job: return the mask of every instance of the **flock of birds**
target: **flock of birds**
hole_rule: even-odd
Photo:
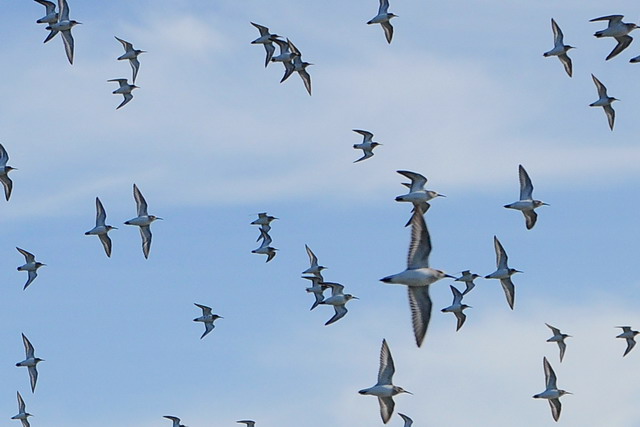
[[[425,188],[428,179],[420,173],[398,169],[399,174],[408,179],[410,183],[402,183],[410,191],[396,197],[395,201],[411,203],[413,207],[410,219],[406,225],[412,228],[406,269],[381,279],[383,283],[404,285],[407,289],[415,342],[419,348],[424,341],[431,317],[433,304],[429,292],[430,285],[444,278],[450,278],[465,284],[466,289],[461,291],[451,284],[453,303],[440,311],[454,314],[457,320],[456,331],[460,330],[466,321],[464,298],[475,286],[474,279],[483,278],[500,280],[509,307],[513,310],[515,302],[515,287],[511,277],[521,271],[509,267],[507,253],[498,238],[494,235],[494,245],[496,256],[496,271],[483,276],[465,269],[458,278],[428,265],[432,244],[425,217],[433,199],[446,196]],[[312,284],[305,290],[315,296],[311,311],[320,305],[333,306],[334,314],[324,325],[334,324],[348,313],[346,303],[358,297],[344,292],[344,286],[339,283],[325,281],[322,272],[326,267],[320,265],[316,256],[309,246],[305,245],[310,265],[301,275]],[[286,81],[295,71],[299,74],[307,91],[311,96],[311,78],[306,69],[311,63],[303,61],[301,52],[290,40],[269,32],[270,28],[251,22],[261,35],[250,43],[263,45],[266,52],[265,67],[274,62],[281,62],[286,70],[280,82]],[[378,398],[382,421],[386,424],[392,417],[395,404],[393,397],[398,394],[410,392],[392,383],[395,368],[388,342],[383,338],[376,385],[359,391],[363,395],[372,395]],[[66,0],[58,0],[58,13],[54,3],[47,0],[34,0],[46,7],[46,15],[35,22],[46,25],[49,33],[44,42],[49,42],[60,32],[69,63],[73,65],[74,41],[70,30],[81,22],[69,19],[69,7]],[[520,164],[518,168],[520,187],[519,199],[503,207],[520,211],[524,215],[526,229],[531,230],[537,222],[536,209],[549,204],[533,198],[533,184],[525,168]],[[618,43],[605,60],[610,60],[626,49],[633,40],[629,33],[639,27],[635,24],[622,22],[622,14],[592,18],[591,22],[608,21],[608,28],[594,33],[597,38],[613,37]],[[137,216],[123,223],[139,227],[144,258],[149,258],[152,236],[150,224],[161,218],[148,214],[147,202],[135,183],[133,193],[137,208]],[[126,78],[107,80],[120,84],[113,94],[122,94],[124,98],[118,109],[130,102],[140,64],[137,57],[145,51],[134,49],[132,43],[116,37],[126,52],[117,60],[128,60],[132,69],[131,85]],[[558,388],[556,375],[548,360],[544,357],[545,390],[532,397],[547,400],[550,404],[553,420],[558,421],[561,411],[560,397],[572,393]],[[277,249],[271,246],[271,222],[278,219],[262,211],[251,224],[259,226],[261,245],[250,252],[267,256],[266,263],[274,259]],[[95,227],[84,234],[98,236],[108,258],[112,252],[112,241],[107,233],[117,228],[106,224],[106,210],[97,196]],[[554,38],[554,47],[543,56],[558,56],[570,78],[573,74],[572,61],[566,53],[574,47],[564,44],[564,35],[553,18],[551,22]],[[15,366],[28,368],[31,390],[35,392],[38,375],[37,364],[44,360],[36,357],[34,347],[26,336],[22,334],[26,358]],[[380,0],[378,14],[366,24],[381,24],[387,41],[391,43],[394,30],[390,22],[396,15],[388,12],[389,0]],[[592,74],[600,98],[590,105],[603,107],[612,131],[616,114],[610,104],[618,99],[608,96],[606,87]],[[13,186],[9,173],[16,168],[7,165],[9,157],[4,147],[0,144],[0,181],[3,185],[6,200],[9,201]],[[37,276],[37,270],[46,264],[37,261],[32,253],[20,248],[16,248],[25,258],[25,264],[18,267],[18,271],[28,271],[28,278],[23,288],[27,288]],[[364,138],[362,143],[353,145],[354,149],[362,150],[363,154],[355,163],[371,158],[375,147],[382,144],[373,141],[373,134],[367,130],[353,129]],[[204,323],[205,329],[201,339],[214,330],[214,321],[222,317],[213,313],[211,307],[195,303],[203,314],[192,321]],[[558,343],[561,363],[566,351],[565,339],[571,336],[564,334],[556,327],[546,324],[554,335],[546,341]],[[629,326],[619,326],[623,332],[616,337],[627,341],[624,357],[634,348],[637,332]],[[26,405],[21,395],[17,392],[19,413],[11,418],[21,421],[24,427],[30,427]],[[183,427],[180,418],[167,415],[174,427]],[[414,422],[407,415],[399,414],[407,427]],[[252,427],[256,424],[251,419],[236,422]],[[640,55],[631,59],[631,63],[640,62]],[[332,294],[326,297],[324,293],[330,289]],[[275,55],[276,44],[280,54]]]

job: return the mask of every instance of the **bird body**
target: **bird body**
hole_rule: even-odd
[[[484,277],[488,279],[496,279],[500,280],[502,286],[508,303],[511,309],[513,310],[515,297],[515,288],[513,283],[511,280],[511,276],[516,273],[521,273],[521,271],[507,267],[508,258],[506,252],[496,236],[494,236],[494,246],[496,254],[496,259],[497,269],[498,270]]]

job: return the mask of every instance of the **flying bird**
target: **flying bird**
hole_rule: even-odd
[[[365,395],[373,395],[379,398],[380,412],[382,419],[385,424],[389,421],[393,413],[395,404],[392,397],[401,393],[406,393],[413,394],[405,390],[401,387],[393,385],[392,380],[395,370],[394,364],[387,342],[383,339],[380,355],[380,363],[377,382],[374,386],[369,388],[360,390],[358,394]]]
[[[302,274],[313,274],[315,275],[321,273],[322,269],[323,270],[327,268],[318,264],[318,260],[317,258],[311,249],[305,243],[305,247],[310,263],[310,267],[301,273]]]
[[[15,248],[25,257],[26,264],[22,265],[17,268],[18,271],[28,271],[28,279],[23,288],[24,291],[32,282],[37,276],[37,270],[41,267],[47,265],[42,263],[35,261],[35,256],[29,252],[18,247]]]
[[[564,341],[567,337],[571,337],[570,335],[561,333],[559,329],[552,326],[546,323],[544,324],[551,329],[553,334],[554,334],[551,338],[547,339],[547,342],[557,342],[560,352],[560,362],[562,362],[566,349],[566,345]]]
[[[133,73],[132,77],[132,81],[134,84],[139,70],[140,64],[138,58],[139,55],[147,52],[142,50],[134,49],[133,45],[129,42],[114,36],[123,46],[125,53],[116,59],[119,60],[129,60]]]
[[[120,87],[111,93],[114,94],[123,94],[124,99],[116,109],[119,109],[125,105],[133,99],[132,91],[139,87],[134,84],[129,84],[127,79],[111,79],[106,82],[118,82]]]
[[[452,305],[448,307],[441,310],[444,313],[451,312],[449,313],[454,313],[457,319],[457,326],[456,331],[458,331],[463,325],[466,319],[466,315],[462,311],[466,309],[471,307],[465,304],[462,304],[463,295],[458,289],[451,285],[450,285],[453,295],[453,301]]]
[[[348,294],[343,294],[344,286],[338,283],[324,282],[322,284],[331,288],[333,292],[331,296],[319,302],[319,304],[330,305],[334,307],[335,314],[325,323],[325,326],[329,325],[337,321],[346,315],[348,311],[345,304],[352,299],[358,299],[358,297]]]
[[[614,37],[618,43],[605,59],[608,60],[616,56],[628,47],[634,39],[628,33],[639,27],[633,23],[622,23],[623,15],[611,15],[592,19],[588,22],[608,21],[608,27],[605,29],[597,32],[593,35],[598,38],[607,37]]]
[[[534,200],[532,194],[534,188],[528,174],[522,165],[519,165],[519,171],[520,193],[519,200],[510,204],[504,205],[505,208],[520,210],[524,214],[527,229],[529,230],[533,228],[537,219],[537,215],[534,209],[544,205],[548,205],[548,204],[539,200]]]
[[[513,283],[511,280],[511,276],[516,273],[523,273],[520,271],[507,266],[508,258],[506,252],[496,236],[494,236],[494,246],[496,254],[496,259],[497,269],[498,270],[484,277],[488,279],[499,279],[503,288],[508,304],[513,311],[515,296],[515,288]]]
[[[310,288],[306,288],[306,292],[314,294],[315,300],[313,304],[310,309],[311,311],[324,301],[324,291],[330,287],[324,284],[324,281],[320,273],[316,273],[318,274],[314,276],[302,276],[302,278],[312,281],[312,285]]]
[[[383,144],[372,141],[373,135],[370,131],[361,130],[353,129],[353,131],[363,136],[363,142],[359,144],[354,144],[353,147],[355,149],[359,149],[363,150],[364,155],[360,158],[354,161],[354,163],[370,158],[374,155],[373,150],[376,147]]]
[[[636,345],[635,336],[639,334],[640,332],[632,330],[630,326],[619,326],[616,328],[621,328],[624,332],[619,335],[615,337],[618,338],[626,339],[627,347],[623,355],[623,357],[627,355],[634,347]]]
[[[260,231],[261,233],[262,242],[261,246],[256,249],[250,252],[257,254],[263,254],[268,256],[266,262],[268,262],[274,258],[276,254],[277,249],[270,246],[272,242],[272,238],[270,237],[268,233],[261,229]]]
[[[273,56],[271,58],[271,62],[289,62],[293,59],[294,55],[290,48],[290,43],[288,39],[285,41],[272,36],[270,40],[278,45],[280,51],[279,55]]]
[[[222,317],[216,314],[212,314],[212,309],[209,307],[195,303],[194,304],[202,310],[202,316],[193,319],[194,322],[203,322],[205,327],[205,331],[200,338],[201,339],[211,332],[214,328],[214,321]]]
[[[388,13],[389,4],[389,0],[379,0],[379,5],[378,14],[369,21],[368,20],[367,24],[381,24],[384,31],[387,42],[390,44],[393,36],[393,27],[390,21],[393,18],[398,16],[392,13]]]
[[[99,198],[96,196],[96,224],[94,228],[86,232],[85,231],[85,235],[97,235],[99,238],[104,248],[106,254],[109,258],[111,256],[112,248],[112,242],[109,236],[108,237],[108,232],[112,230],[117,228],[109,225],[105,225],[106,217],[106,213],[104,208]]]
[[[58,22],[58,14],[55,9],[56,9],[56,5],[52,2],[47,0],[34,0],[38,3],[42,5],[46,8],[45,16],[37,20],[36,23],[42,24],[44,23],[49,24],[53,24]]]
[[[262,44],[264,47],[266,52],[265,67],[270,63],[275,51],[275,47],[273,45],[273,39],[277,39],[279,36],[276,34],[270,34],[268,28],[264,26],[251,22],[251,25],[258,29],[260,33],[260,37],[252,41],[251,44]]]
[[[613,131],[614,124],[615,118],[615,112],[610,104],[615,101],[619,100],[611,96],[610,98],[607,94],[607,89],[592,73],[591,75],[593,80],[596,86],[598,93],[599,99],[588,106],[595,107],[599,106],[603,108],[607,117],[610,129]]]
[[[575,47],[568,45],[564,45],[563,38],[563,34],[561,30],[554,19],[552,17],[551,22],[554,38],[554,47],[549,51],[543,54],[544,57],[557,56],[563,65],[566,72],[572,78],[572,60],[568,57],[567,52]]]
[[[22,334],[23,344],[24,344],[26,357],[23,361],[17,363],[16,366],[19,367],[27,367],[29,372],[31,389],[33,393],[35,390],[38,374],[36,367],[36,365],[40,362],[45,360],[38,358],[34,355],[35,351],[33,346],[24,334]]]
[[[551,408],[552,414],[554,421],[558,421],[560,416],[561,408],[560,397],[566,394],[573,394],[564,390],[558,389],[556,384],[557,380],[556,375],[545,356],[543,359],[543,364],[545,376],[545,386],[546,388],[544,392],[534,395],[533,398],[547,399]]]
[[[69,7],[66,0],[58,0],[58,5],[59,13],[57,22],[49,23],[51,24],[45,28],[51,32],[44,41],[45,43],[52,39],[59,32],[61,33],[67,57],[70,63],[73,64],[74,52],[74,40],[70,30],[76,25],[81,24],[80,22],[69,19]]]
[[[409,189],[409,193],[395,197],[395,201],[402,202],[409,202],[413,204],[415,210],[415,206],[419,206],[424,214],[430,207],[429,201],[437,197],[446,197],[445,195],[437,193],[436,191],[428,190],[424,188],[427,182],[427,178],[419,173],[403,170],[399,170],[396,172],[411,180],[411,184],[406,184]],[[408,221],[405,225],[406,226],[410,225],[410,221]]]
[[[466,271],[462,271],[462,276],[456,279],[453,281],[464,282],[466,286],[466,288],[464,292],[462,292],[463,297],[465,295],[472,290],[475,286],[474,280],[483,276],[473,273],[470,272],[470,270],[464,270]]]
[[[379,280],[385,283],[407,285],[412,317],[413,328],[417,346],[420,347],[424,339],[428,327],[432,309],[432,303],[429,293],[429,286],[444,277],[455,278],[442,271],[429,267],[429,256],[432,249],[430,237],[421,208],[417,205],[411,219],[411,239],[408,256],[407,269],[400,273],[385,277]]]
[[[137,207],[137,217],[130,219],[123,224],[128,225],[133,225],[139,227],[142,240],[142,247],[145,258],[148,258],[151,245],[152,235],[150,228],[150,224],[156,220],[163,220],[163,218],[148,214],[148,205],[142,194],[135,183],[133,185],[133,192]]]
[[[6,200],[8,201],[11,195],[13,184],[12,180],[8,176],[9,172],[17,169],[7,165],[9,158],[8,154],[2,144],[0,144],[0,180],[4,188],[5,196]]]
[[[309,74],[305,69],[310,65],[314,64],[302,61],[301,57],[301,53],[295,46],[291,41],[288,41],[290,49],[294,56],[292,58],[290,62],[284,62],[285,69],[285,73],[280,83],[284,82],[293,72],[297,72],[301,78],[309,95],[311,95],[311,78]]]
[[[181,422],[180,418],[173,416],[162,416],[172,421],[172,427],[188,427],[179,423]]]
[[[28,417],[33,415],[31,414],[26,412],[26,406],[24,401],[20,393],[18,392],[17,391],[17,396],[19,411],[19,413],[11,418],[11,419],[20,420],[22,424],[23,427],[30,427],[30,422],[29,424]]]

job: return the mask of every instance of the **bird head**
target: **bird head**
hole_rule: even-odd
[[[401,387],[397,386],[393,386],[393,390],[394,394],[405,393],[412,394],[414,394],[406,390]]]

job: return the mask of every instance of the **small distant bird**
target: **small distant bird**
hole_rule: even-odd
[[[588,106],[595,107],[603,107],[604,110],[607,117],[610,129],[613,131],[614,124],[615,118],[615,112],[611,105],[613,101],[618,101],[618,99],[611,97],[607,96],[607,89],[592,73],[591,75],[593,80],[597,88],[599,99]]]
[[[290,49],[294,56],[292,58],[290,62],[284,62],[285,69],[285,73],[280,83],[284,82],[293,72],[297,72],[301,78],[309,95],[311,95],[311,78],[306,69],[309,65],[313,65],[314,64],[302,61],[301,57],[301,53],[295,46],[291,41],[288,41]]]
[[[312,285],[310,288],[306,288],[306,292],[314,294],[315,301],[309,310],[312,310],[318,306],[324,299],[324,291],[330,287],[324,284],[324,280],[319,272],[316,276],[302,276],[302,278],[312,281]]]
[[[429,233],[420,207],[416,205],[411,221],[411,240],[409,248],[407,269],[400,273],[385,277],[379,280],[385,283],[407,285],[412,318],[413,328],[417,346],[420,347],[424,339],[430,320],[432,308],[432,301],[429,294],[429,286],[442,278],[455,278],[442,271],[429,267],[429,257],[432,247]]]
[[[572,78],[572,60],[568,57],[567,52],[575,47],[568,45],[564,45],[563,38],[563,34],[561,30],[554,19],[552,17],[551,22],[554,38],[554,45],[553,49],[543,54],[544,57],[557,56],[563,65],[566,72]]]
[[[551,338],[547,339],[547,342],[557,342],[560,352],[560,362],[562,362],[566,349],[566,345],[564,341],[567,337],[571,337],[570,335],[561,333],[559,329],[552,326],[546,323],[544,324],[551,329],[553,334],[554,334]]]
[[[270,40],[278,45],[280,51],[279,55],[273,56],[272,55],[271,62],[289,62],[293,59],[294,55],[290,49],[290,43],[288,39],[285,41],[272,36]]]
[[[35,357],[34,352],[34,348],[33,346],[24,334],[22,334],[23,344],[24,344],[26,357],[23,361],[17,363],[16,366],[19,367],[27,367],[29,373],[32,392],[36,391],[35,390],[38,374],[36,367],[38,363],[45,360]]]
[[[343,294],[344,286],[338,283],[324,282],[322,284],[331,288],[332,290],[332,295],[324,300],[319,302],[319,304],[330,305],[334,307],[335,312],[334,316],[325,323],[325,326],[332,324],[345,316],[348,311],[345,304],[352,299],[358,299],[358,297],[348,294]]]
[[[105,225],[106,217],[106,213],[104,208],[99,198],[96,196],[96,226],[92,229],[86,232],[85,231],[85,235],[97,235],[99,238],[103,246],[107,256],[110,257],[112,249],[112,242],[109,236],[108,237],[108,232],[112,230],[117,228],[109,225]]]
[[[404,421],[404,426],[402,427],[411,427],[413,423],[413,420],[409,417],[408,416],[401,413],[398,413],[398,414]]]
[[[462,303],[463,294],[456,288],[454,286],[450,285],[453,295],[453,301],[452,305],[448,307],[441,310],[444,313],[449,312],[454,313],[457,319],[457,326],[456,331],[458,331],[463,325],[466,319],[466,315],[462,311],[466,309],[471,307],[467,305]]]
[[[49,24],[53,24],[58,22],[58,13],[55,11],[56,7],[55,3],[47,0],[34,0],[46,8],[45,16],[37,20],[36,23],[42,24],[45,23]]]
[[[281,36],[274,34],[270,34],[268,28],[264,26],[251,22],[251,25],[258,29],[260,33],[260,37],[252,41],[251,44],[262,44],[264,47],[266,52],[265,67],[269,64],[272,58],[275,51],[275,47],[273,45],[273,39],[276,39]]]
[[[607,37],[614,37],[618,43],[605,59],[608,60],[616,56],[628,47],[634,39],[628,33],[639,27],[633,23],[623,23],[622,20],[624,16],[622,15],[611,15],[592,19],[588,22],[608,21],[608,27],[604,30],[598,31],[593,35],[598,38]]]
[[[179,423],[181,422],[180,418],[173,416],[162,416],[172,421],[173,422],[172,427],[188,427]]]
[[[370,131],[361,130],[353,129],[353,131],[363,136],[363,142],[359,144],[354,144],[353,147],[355,149],[359,149],[363,150],[364,155],[360,158],[354,161],[354,163],[370,158],[374,155],[373,150],[376,147],[383,144],[372,141],[373,135]]]
[[[255,425],[255,421],[249,420],[239,420],[241,421],[237,421],[237,423],[242,423],[247,425],[247,427],[254,427]]]
[[[393,28],[390,21],[393,18],[398,16],[392,13],[388,13],[389,4],[389,0],[379,0],[379,5],[378,14],[369,21],[368,20],[367,24],[381,24],[384,31],[387,42],[390,44],[393,36]]]
[[[74,52],[74,40],[70,30],[76,25],[81,24],[80,22],[69,19],[69,7],[66,0],[58,0],[58,5],[59,13],[57,22],[49,23],[51,24],[45,28],[51,32],[44,41],[44,44],[50,40],[59,32],[61,33],[63,40],[67,57],[70,63],[73,64]]]
[[[385,424],[389,421],[393,413],[395,404],[392,397],[401,393],[413,394],[405,390],[401,387],[392,384],[392,379],[395,372],[394,364],[387,342],[383,339],[380,357],[380,363],[377,382],[374,386],[366,389],[360,390],[358,394],[365,395],[373,395],[378,397],[380,408],[380,412],[382,419]]]
[[[150,224],[156,220],[163,220],[163,218],[148,214],[148,205],[142,194],[135,183],[133,185],[133,192],[137,207],[137,214],[138,216],[129,220],[124,223],[126,225],[134,225],[139,227],[142,240],[142,247],[145,258],[148,258],[151,245],[152,235],[150,228]]]
[[[615,338],[621,338],[626,339],[627,347],[623,355],[623,357],[627,355],[633,348],[636,345],[635,336],[639,334],[640,332],[632,330],[630,326],[619,326],[616,328],[621,328],[624,332],[619,335]]]
[[[261,246],[256,249],[250,252],[257,254],[263,254],[268,256],[266,262],[268,262],[274,258],[276,254],[277,249],[270,246],[272,242],[272,238],[270,237],[268,233],[261,229],[261,237],[263,240]]]
[[[302,274],[318,274],[323,270],[327,268],[318,264],[318,260],[317,258],[311,249],[305,243],[305,247],[310,263],[310,267],[301,273]]]
[[[8,201],[11,195],[13,184],[12,180],[9,178],[8,174],[13,170],[17,170],[17,169],[7,165],[9,158],[8,154],[4,147],[0,143],[0,180],[4,188],[5,196],[6,200]]]
[[[533,398],[547,399],[550,405],[554,422],[559,420],[561,409],[560,397],[566,394],[573,394],[564,390],[558,389],[556,384],[557,380],[556,375],[545,356],[543,359],[543,364],[545,376],[545,391],[539,394],[534,395]]]
[[[35,261],[35,256],[29,252],[26,251],[18,247],[15,248],[25,257],[26,264],[22,265],[17,268],[18,271],[28,271],[28,279],[23,288],[24,291],[32,282],[37,276],[37,270],[41,267],[47,265],[42,263]]]
[[[520,210],[524,215],[526,223],[526,228],[529,230],[533,228],[537,219],[537,215],[534,209],[544,205],[548,206],[548,204],[539,200],[534,200],[532,194],[534,188],[528,174],[522,165],[519,165],[519,170],[520,192],[519,201],[504,205],[505,208]]]
[[[141,54],[147,52],[142,50],[134,49],[133,45],[129,42],[114,36],[123,46],[125,53],[116,59],[119,60],[129,60],[133,73],[132,77],[132,81],[134,84],[139,70],[140,65],[139,61],[137,57]]]
[[[121,103],[115,110],[119,109],[125,105],[133,99],[132,91],[139,87],[134,84],[129,84],[127,79],[111,79],[106,82],[118,82],[120,87],[111,93],[114,94],[123,94],[124,99]]]
[[[216,314],[212,314],[212,309],[209,307],[195,303],[194,304],[201,309],[202,309],[203,315],[192,320],[195,322],[203,322],[205,326],[205,331],[200,338],[201,339],[211,332],[214,328],[214,322],[215,320],[223,317]]]
[[[11,419],[20,420],[22,424],[23,427],[30,427],[30,422],[29,424],[28,417],[33,415],[31,414],[26,412],[26,406],[24,401],[20,393],[18,392],[17,391],[17,396],[19,411],[19,413],[11,418]]]
[[[463,297],[465,295],[472,290],[475,286],[474,280],[483,276],[473,273],[470,272],[470,270],[464,270],[466,271],[462,271],[462,276],[458,278],[457,277],[454,281],[464,282],[466,286],[466,288],[464,292],[462,292]]]
[[[523,273],[521,271],[508,267],[507,263],[508,261],[508,257],[503,247],[495,235],[494,238],[494,246],[496,254],[496,259],[497,269],[498,270],[484,277],[488,279],[499,279],[503,288],[508,304],[513,311],[515,296],[515,288],[513,283],[511,280],[511,276],[516,273]]]
[[[269,226],[272,221],[274,220],[278,220],[279,218],[272,216],[268,215],[266,212],[261,212],[263,213],[258,213],[258,218],[250,223],[253,225]],[[269,229],[263,230],[266,232],[270,231],[270,227]]]

